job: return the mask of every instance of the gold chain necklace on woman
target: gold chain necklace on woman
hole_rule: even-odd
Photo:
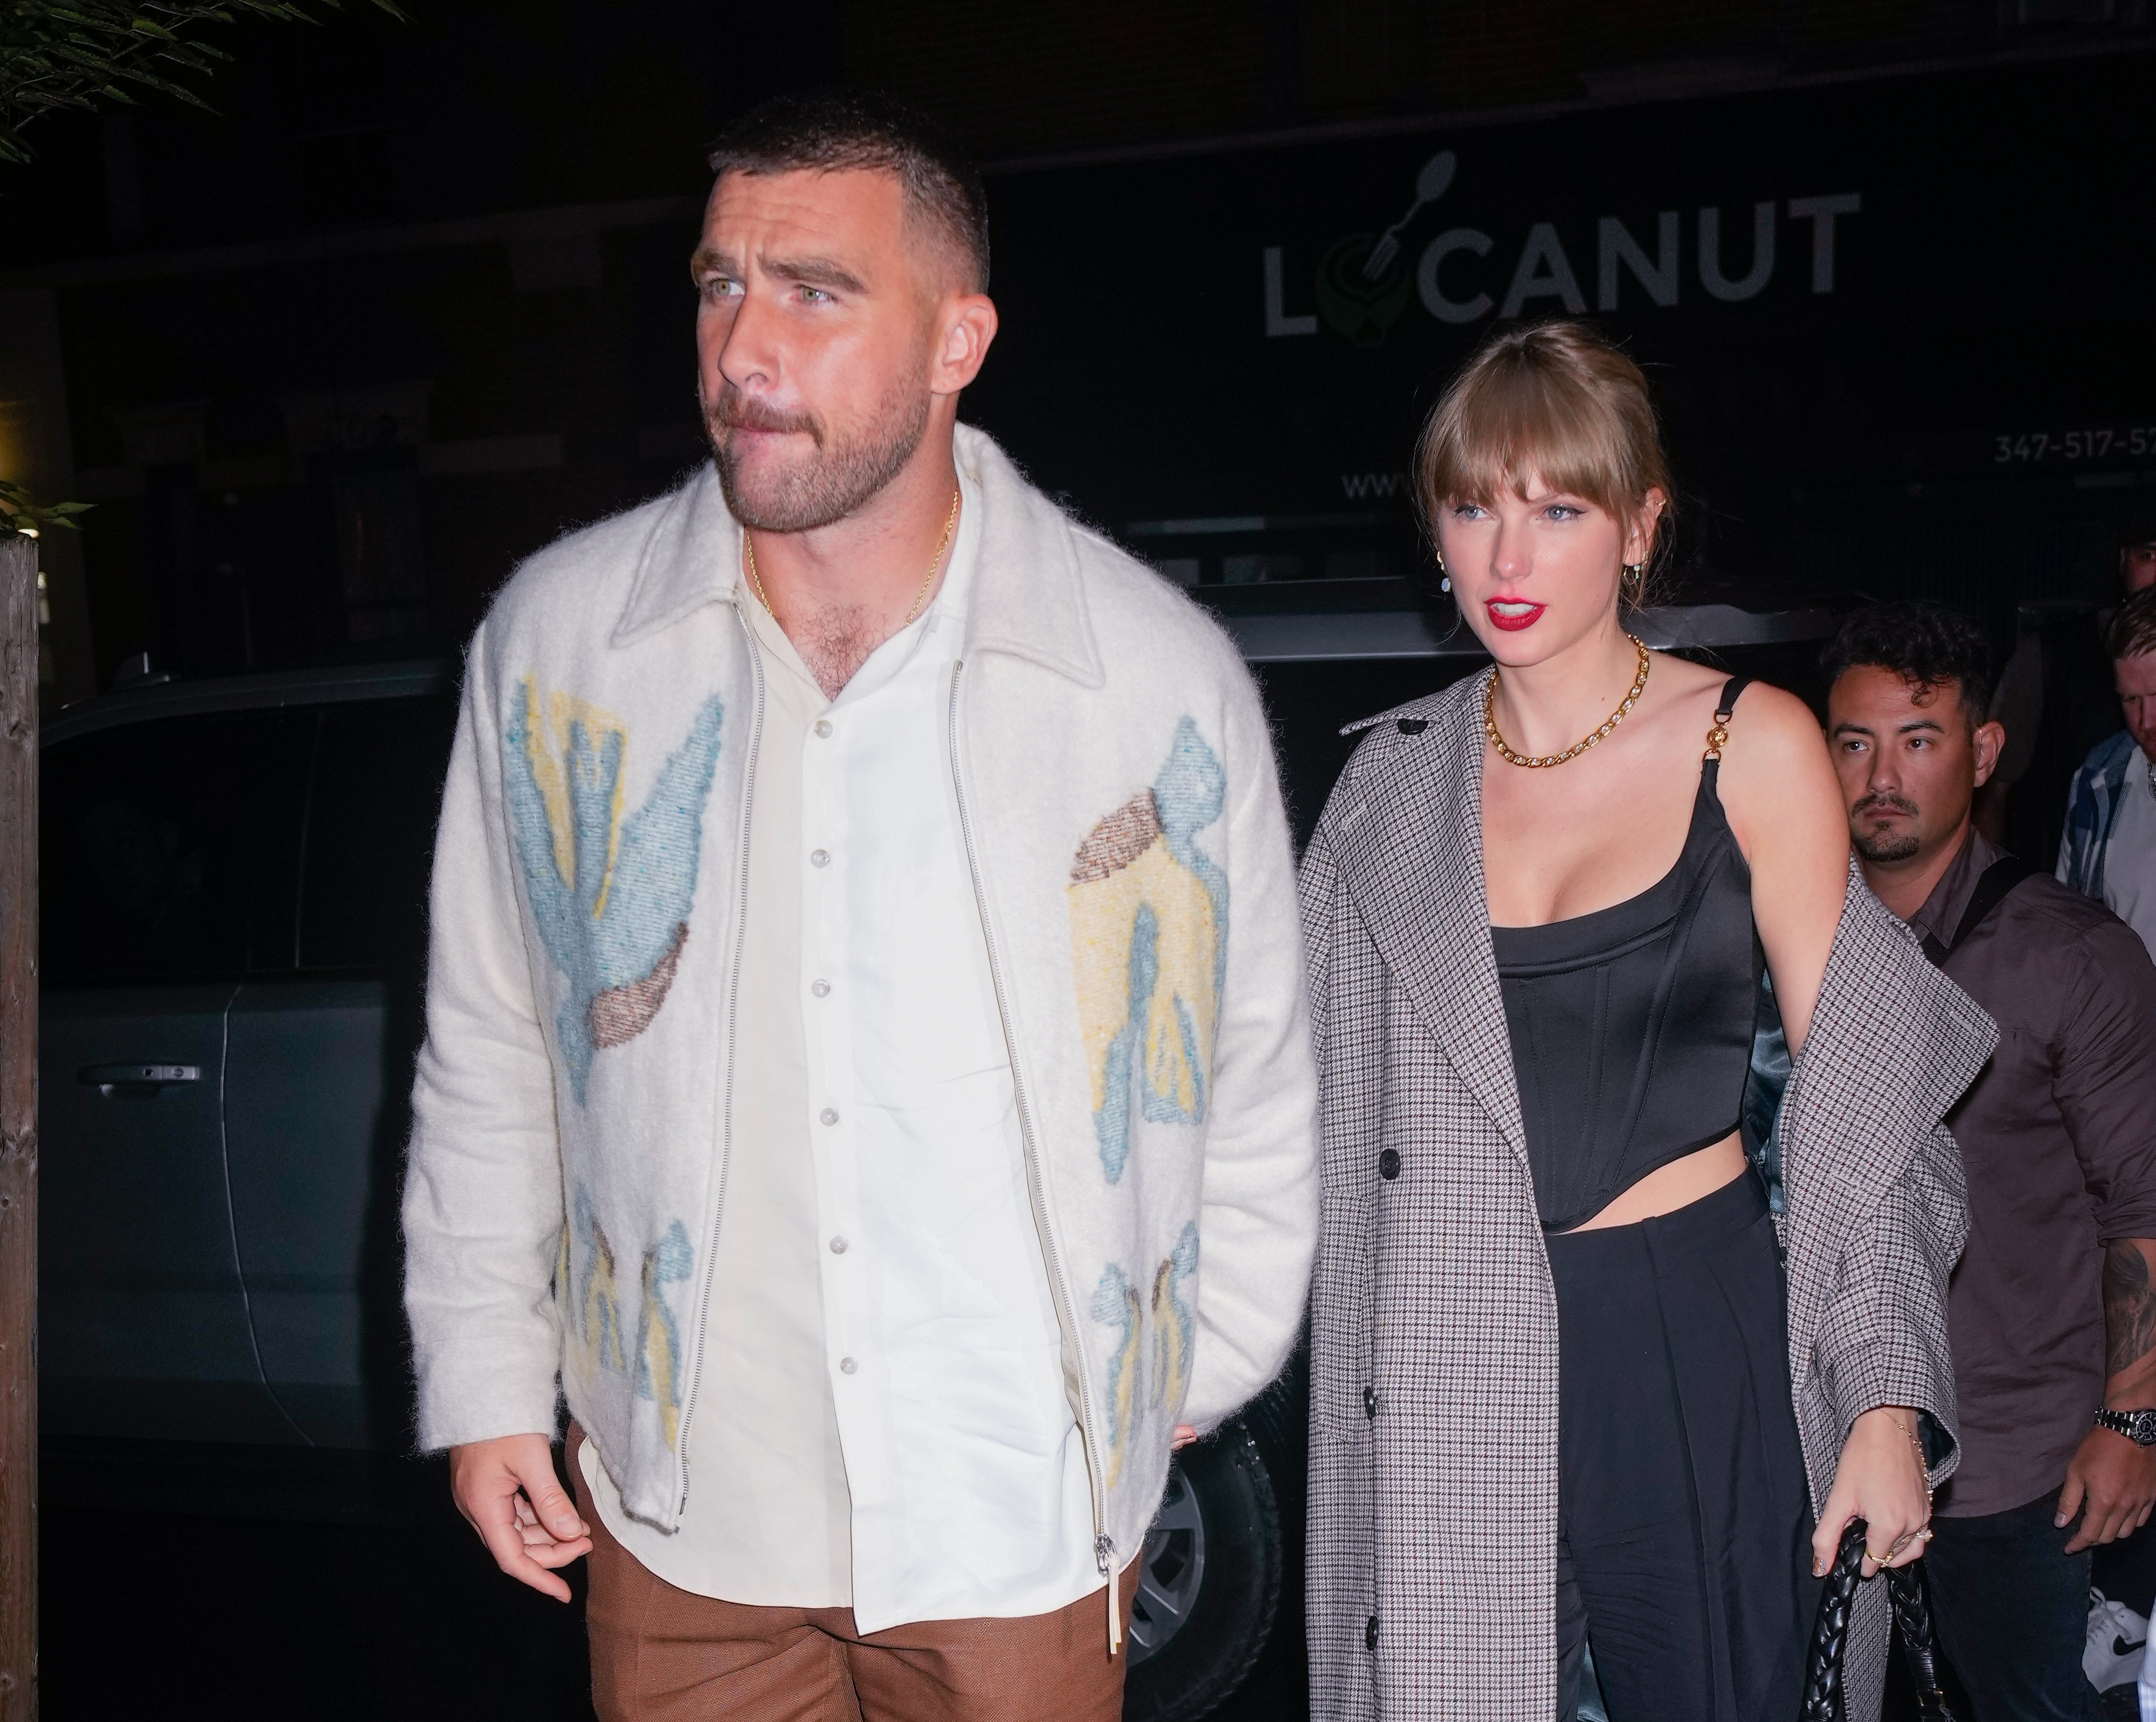
[[[1509,747],[1499,732],[1493,710],[1501,673],[1494,669],[1485,694],[1485,733],[1496,752],[1509,764],[1528,768],[1545,768],[1562,765],[1585,751],[1609,735],[1632,710],[1643,693],[1651,666],[1648,648],[1635,635],[1625,634],[1638,652],[1638,671],[1629,692],[1609,717],[1592,733],[1561,753],[1539,756],[1523,756]]]
[[[950,510],[937,549],[912,605],[901,624],[901,628],[911,625],[920,612],[945,554],[950,546],[960,505],[961,492],[954,488]],[[775,622],[775,614],[760,583],[752,537],[745,527],[742,536],[746,567],[756,596]]]

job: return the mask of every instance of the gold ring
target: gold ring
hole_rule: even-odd
[[[1877,1567],[1884,1568],[1893,1557],[1893,1550],[1884,1555],[1876,1554],[1870,1549],[1867,1542],[1863,1551],[1866,1559],[1870,1559]]]

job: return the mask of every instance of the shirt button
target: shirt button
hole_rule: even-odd
[[[819,719],[814,724],[814,734],[819,738],[828,738],[832,734],[833,725],[828,719]]]
[[[830,982],[823,979],[819,979],[813,981],[810,991],[814,997],[819,998],[828,997],[831,990]]]
[[[839,1114],[835,1109],[825,1108],[819,1114],[820,1121],[826,1126],[834,1125],[839,1120]]]
[[[821,848],[813,850],[809,858],[812,865],[818,868],[823,868],[828,864],[829,858],[828,852]]]
[[[1400,1170],[1401,1158],[1397,1150],[1389,1148],[1382,1151],[1378,1158],[1378,1171],[1381,1177],[1389,1181],[1396,1179]]]
[[[856,1372],[857,1364],[851,1356],[841,1358],[839,1367],[843,1374],[851,1375]]]
[[[829,1248],[834,1255],[845,1253],[849,1247],[848,1240],[843,1237],[834,1237],[829,1240]]]

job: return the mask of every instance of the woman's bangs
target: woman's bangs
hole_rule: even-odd
[[[1591,395],[1566,388],[1546,373],[1494,372],[1463,395],[1451,430],[1450,484],[1440,486],[1449,496],[1487,504],[1505,489],[1524,500],[1531,479],[1548,489],[1581,496],[1611,511],[1631,500],[1620,432]]]

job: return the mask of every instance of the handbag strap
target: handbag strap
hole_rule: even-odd
[[[1800,1722],[1845,1722],[1842,1667],[1869,1529],[1863,1520],[1856,1519],[1845,1528],[1834,1566],[1826,1578],[1806,1662]],[[1907,1666],[1918,1697],[1920,1722],[1953,1722],[1938,1678],[1936,1643],[1927,1587],[1920,1561],[1887,1571],[1888,1594]]]
[[[1936,1643],[1928,1586],[1922,1561],[1888,1571],[1889,1595],[1906,1661],[1917,1698],[1920,1722],[1953,1722],[1937,1672]]]
[[[1806,1661],[1800,1722],[1842,1722],[1845,1714],[1842,1684],[1842,1664],[1863,1556],[1866,1525],[1857,1520],[1845,1527],[1833,1566],[1826,1576]]]

